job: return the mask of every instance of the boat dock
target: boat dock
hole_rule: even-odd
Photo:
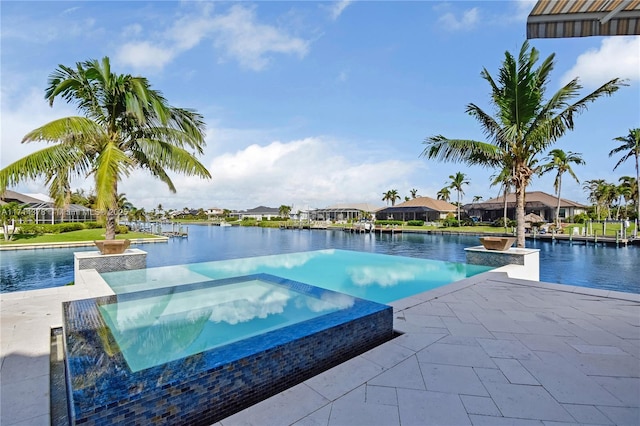
[[[630,238],[612,237],[605,237],[596,235],[594,236],[588,236],[560,234],[536,234],[532,235],[526,235],[527,239],[546,241],[550,242],[559,241],[578,244],[593,245],[597,244],[617,246],[640,245],[640,239],[631,237]]]

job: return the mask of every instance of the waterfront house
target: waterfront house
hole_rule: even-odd
[[[384,208],[378,211],[376,216],[380,220],[399,220],[403,221],[416,220],[421,220],[427,222],[431,222],[444,219],[450,214],[456,214],[457,208],[455,205],[443,200],[439,200],[424,196],[423,195],[394,206]]]
[[[525,194],[525,214],[533,213],[540,216],[545,221],[550,222],[554,220],[558,202],[557,196],[540,191],[532,191]],[[478,217],[480,221],[491,222],[504,216],[504,210],[505,200],[503,196],[488,200],[464,205],[463,208],[468,215],[474,217]],[[561,220],[586,212],[587,206],[581,204],[576,202],[561,198],[560,201],[560,211],[559,215]],[[507,206],[507,218],[515,220],[515,208],[516,202],[515,193],[507,194],[506,200]]]

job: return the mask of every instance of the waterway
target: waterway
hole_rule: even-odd
[[[392,234],[353,234],[337,230],[285,230],[270,228],[246,227],[228,227],[189,225],[187,238],[172,238],[166,243],[143,244],[135,246],[147,252],[147,266],[151,267],[201,262],[333,248],[459,262],[465,263],[466,258],[464,248],[479,245],[478,237],[462,235],[435,235],[410,233]],[[527,247],[540,249],[540,281],[636,293],[640,293],[640,246],[616,247],[590,243],[547,242],[537,241],[527,241]],[[82,251],[95,251],[94,247],[0,251],[0,292],[8,292],[62,286],[72,282],[74,265],[73,252]]]

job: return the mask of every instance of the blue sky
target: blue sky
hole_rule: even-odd
[[[197,109],[205,118],[207,129],[205,154],[200,159],[209,169],[214,179],[207,181],[172,174],[178,193],[172,195],[163,184],[138,171],[122,183],[119,188],[136,207],[175,209],[190,207],[244,209],[260,205],[320,208],[343,202],[367,202],[382,206],[382,193],[395,188],[403,198],[415,187],[420,195],[434,197],[456,171],[463,171],[470,179],[462,202],[479,195],[487,199],[498,195],[499,188],[489,186],[492,170],[458,164],[445,164],[420,158],[424,139],[431,135],[484,140],[480,125],[463,111],[472,102],[491,112],[488,84],[479,76],[483,67],[495,76],[507,50],[516,54],[526,36],[526,18],[535,1],[429,1],[395,2],[373,1],[219,2],[181,1],[57,2],[1,1],[1,70],[1,168],[45,145],[19,143],[27,132],[56,118],[76,114],[75,110],[59,98],[51,109],[43,98],[48,76],[59,65],[110,56],[113,72],[143,75],[175,106]],[[581,181],[600,178],[615,183],[621,175],[636,175],[631,161],[613,172],[617,158],[608,158],[608,152],[619,144],[611,140],[640,125],[640,37],[589,38],[530,40],[544,58],[553,53],[557,54],[549,94],[577,75],[586,94],[614,76],[628,79],[629,85],[611,97],[601,98],[575,120],[576,127],[553,147],[584,154],[586,165],[573,168]],[[562,197],[587,202],[582,186],[564,175]],[[535,179],[529,189],[554,193],[552,175]],[[25,182],[14,190],[31,193],[47,193],[41,182]],[[90,189],[90,181],[78,180],[72,187]]]

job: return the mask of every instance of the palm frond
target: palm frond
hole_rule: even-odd
[[[96,186],[96,207],[101,210],[107,211],[117,205],[117,183],[124,177],[129,175],[133,163],[126,154],[119,149],[115,143],[110,143],[105,145],[95,161],[95,167],[94,171]]]
[[[93,121],[85,117],[73,116],[54,120],[44,125],[33,130],[23,137],[22,143],[42,141],[57,143],[65,143],[72,144],[76,142],[87,142],[93,140],[98,140],[104,138],[105,134],[102,128]]]

